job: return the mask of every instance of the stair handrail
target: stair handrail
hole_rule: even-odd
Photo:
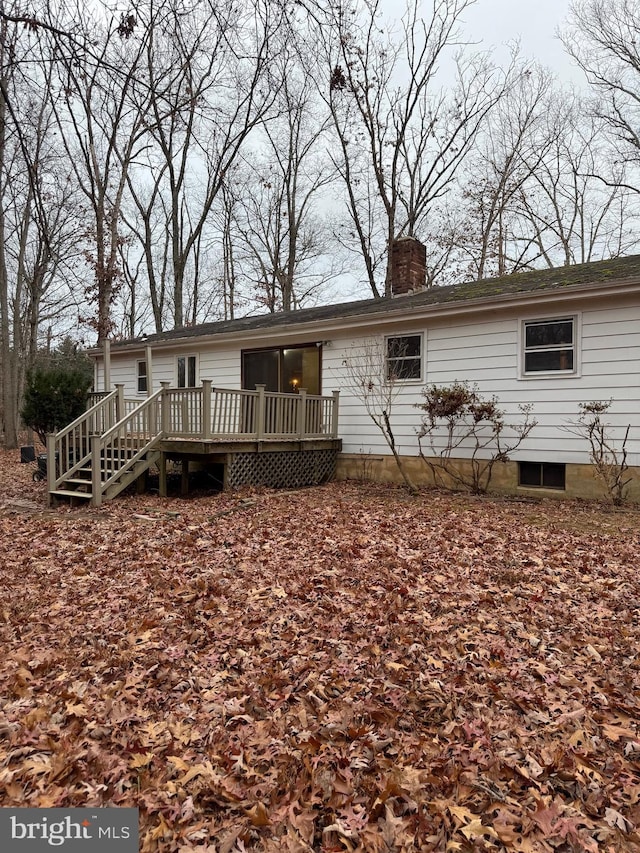
[[[139,405],[126,414],[99,437],[102,439],[108,438],[120,428],[125,425],[127,421],[131,420],[143,410],[150,407],[151,403],[156,401],[162,396],[164,389],[162,388],[142,400]]]
[[[113,402],[117,410],[117,401],[120,390],[116,388],[93,405],[60,431],[47,435],[47,484],[49,493],[55,490],[59,485],[87,462],[90,456],[89,444],[90,440],[90,433],[88,426],[93,418],[100,415],[104,411],[108,411]],[[77,439],[87,444],[85,451],[78,454]],[[73,462],[70,464],[70,452],[73,449]],[[75,437],[71,448],[69,436]]]
[[[55,439],[61,439],[84,421],[88,420],[89,418],[98,413],[101,408],[106,408],[111,401],[117,399],[118,391],[119,390],[115,389],[93,405],[77,418],[61,430],[54,434]]]
[[[156,426],[154,430],[149,429],[145,435],[136,434],[136,443],[142,438],[143,442],[142,446],[136,445],[136,449],[110,477],[102,478],[102,454],[107,448],[112,439],[121,434],[126,442],[126,429],[129,424],[134,424],[144,412],[155,406],[165,393],[165,388],[161,388],[145,399],[134,409],[123,417],[115,424],[101,435],[93,436],[91,444],[92,502],[96,507],[102,503],[102,497],[110,485],[131,469],[163,436],[162,420],[160,411],[156,411]]]

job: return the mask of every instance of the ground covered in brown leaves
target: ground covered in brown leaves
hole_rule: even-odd
[[[31,483],[32,466],[17,464],[17,454],[3,454],[0,490],[0,806],[139,806],[142,851],[508,851],[640,851],[640,605],[638,509],[614,511],[592,505],[501,501],[427,492],[414,499],[396,488],[338,483],[310,490],[202,496],[188,501],[131,495],[94,510],[45,509],[43,484]]]

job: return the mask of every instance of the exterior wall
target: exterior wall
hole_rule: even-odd
[[[487,396],[496,395],[508,421],[521,421],[518,405],[531,403],[538,424],[512,458],[514,464],[496,468],[495,488],[517,489],[517,461],[554,462],[587,467],[577,480],[568,467],[566,495],[600,492],[592,478],[586,442],[566,430],[567,423],[578,418],[580,402],[614,400],[606,419],[613,425],[613,436],[620,441],[627,425],[631,423],[628,464],[640,468],[640,306],[637,299],[613,306],[600,302],[577,310],[575,301],[537,309],[483,312],[478,317],[440,318],[413,322],[410,318],[394,319],[394,323],[378,321],[365,336],[347,332],[334,333],[322,346],[322,394],[340,390],[339,433],[347,459],[340,466],[341,476],[353,476],[358,466],[371,465],[373,457],[385,457],[372,468],[383,478],[390,477],[390,452],[382,435],[370,419],[356,390],[348,367],[372,346],[379,348],[373,361],[372,380],[379,385],[383,374],[384,334],[423,334],[423,375],[419,381],[397,383],[391,409],[391,420],[400,454],[413,458],[419,467],[417,435],[422,415],[416,407],[425,385],[467,380]],[[210,379],[216,387],[241,388],[241,348],[295,343],[290,335],[256,333],[244,344],[198,344],[197,340],[153,352],[153,391],[164,381],[176,385],[176,356],[198,353],[197,380]],[[550,375],[522,378],[519,372],[522,321],[567,316],[577,316],[579,361],[577,375]],[[138,354],[120,354],[112,350],[111,383],[124,383],[126,397],[144,397],[136,391],[136,361],[145,357],[142,346]],[[294,339],[298,345],[316,340],[319,332],[312,330]],[[102,388],[102,365],[98,365],[98,388]],[[350,453],[362,455],[361,460],[348,462]]]
[[[152,391],[159,390],[161,382],[166,381],[174,388],[177,383],[177,356],[196,354],[198,360],[196,371],[196,381],[199,385],[203,379],[211,379],[216,386],[226,388],[240,388],[241,380],[240,354],[238,349],[231,347],[212,350],[211,348],[200,351],[197,346],[192,345],[187,348],[183,346],[170,351],[164,350],[154,350],[152,356]],[[144,359],[144,352],[137,355],[121,355],[116,352],[111,356],[111,380],[113,385],[120,383],[124,384],[125,397],[144,399],[146,393],[137,393],[137,362]],[[98,365],[98,388],[102,390],[103,374],[102,363]]]
[[[578,312],[579,374],[521,378],[519,372],[520,329],[523,320],[576,314],[576,310],[528,311],[517,316],[496,317],[489,320],[432,323],[429,327],[407,326],[403,333],[424,333],[423,381],[398,383],[398,393],[392,403],[391,420],[400,454],[411,456],[417,453],[417,432],[421,422],[421,412],[414,406],[421,401],[421,390],[429,384],[448,385],[455,381],[468,381],[487,397],[496,395],[508,421],[521,422],[518,405],[532,403],[532,414],[539,423],[513,456],[513,460],[588,464],[587,442],[565,430],[568,423],[578,418],[580,402],[614,400],[606,419],[612,426],[612,436],[620,441],[628,424],[632,424],[628,444],[630,465],[640,466],[640,306],[633,305],[623,308],[602,307]],[[390,454],[383,437],[371,421],[353,390],[344,361],[353,360],[370,345],[371,338],[335,339],[324,353],[324,394],[340,388],[340,433],[345,453]]]

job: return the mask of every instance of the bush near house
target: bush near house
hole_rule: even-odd
[[[28,375],[21,415],[25,426],[34,430],[42,443],[46,444],[46,435],[61,429],[83,413],[86,407],[87,395],[93,379],[83,366],[72,363],[54,363],[50,366],[36,367]]]
[[[485,493],[489,486],[495,464],[509,461],[509,456],[524,440],[538,423],[531,415],[531,405],[518,406],[523,418],[520,423],[507,424],[503,410],[498,407],[498,397],[484,398],[475,386],[471,387],[467,382],[455,382],[449,386],[431,386],[423,390],[424,402],[416,405],[424,414],[418,436],[420,456],[430,469],[436,486],[463,488],[475,494]],[[459,457],[470,454],[468,468],[459,464]],[[425,439],[428,447],[425,452]]]
[[[622,437],[618,442],[614,439],[612,425],[605,420],[613,401],[594,401],[579,404],[579,418],[568,424],[565,430],[588,441],[590,461],[593,467],[595,477],[600,481],[608,498],[614,506],[621,506],[627,498],[628,488],[634,478],[629,474],[628,453],[627,446],[631,424],[627,425]]]

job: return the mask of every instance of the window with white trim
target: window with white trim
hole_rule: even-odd
[[[176,387],[181,388],[187,388],[196,387],[197,381],[197,355],[189,355],[187,356],[178,356],[176,364],[177,372],[177,378]]]
[[[534,375],[542,373],[575,373],[577,369],[576,346],[576,317],[563,317],[565,318],[524,321],[523,326],[523,375]]]
[[[386,380],[391,381],[409,381],[414,380],[418,381],[422,379],[422,334],[391,336],[386,338]]]
[[[142,394],[147,393],[148,387],[147,367],[146,360],[139,360],[137,363],[137,393]]]

